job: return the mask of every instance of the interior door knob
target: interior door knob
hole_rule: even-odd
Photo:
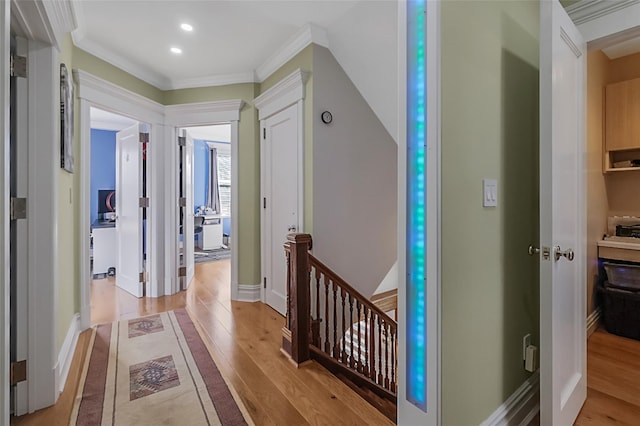
[[[540,253],[540,249],[536,247],[533,244],[528,247],[528,254],[531,256],[535,255]]]
[[[563,251],[561,250],[560,246],[555,246],[554,249],[554,253],[555,261],[558,261],[561,257],[565,257],[567,260],[572,261],[574,260],[574,253],[572,249],[568,249]]]
[[[288,231],[291,232],[296,232],[297,228],[296,225],[291,225],[288,227]]]

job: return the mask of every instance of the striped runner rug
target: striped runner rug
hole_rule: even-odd
[[[121,321],[94,327],[71,418],[71,425],[235,425],[254,425],[234,390],[226,383],[192,321],[185,309],[172,311],[135,319]]]

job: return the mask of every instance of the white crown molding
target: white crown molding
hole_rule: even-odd
[[[583,0],[573,4],[566,8],[566,11],[576,25],[578,25],[604,16],[640,2],[640,0],[621,0],[617,1],[605,0]]]
[[[52,0],[48,1],[44,1],[43,4],[52,27],[56,42],[55,45],[59,51],[61,48],[61,38],[63,35],[72,31],[77,27],[77,18],[74,11],[73,5],[70,0]]]
[[[303,27],[279,49],[261,65],[256,69],[255,73],[259,82],[262,82],[310,44],[314,43],[327,48],[329,47],[329,41],[326,30],[313,24],[309,23]]]
[[[254,99],[253,103],[259,111],[259,120],[264,119],[287,107],[305,98],[305,89],[304,85],[307,79],[308,75],[299,69],[297,69],[261,95]]]
[[[190,126],[207,125],[217,122],[224,122],[239,121],[240,117],[240,111],[245,102],[240,99],[218,101],[172,105],[165,106],[165,120],[166,124],[174,126]]]
[[[539,398],[537,394],[539,393],[539,370],[535,372],[487,419],[480,426],[528,425],[539,410]]]
[[[172,90],[190,88],[218,86],[247,83],[257,83],[256,74],[252,71],[249,72],[232,74],[218,75],[207,77],[172,80],[170,84]]]
[[[163,105],[138,94],[113,84],[82,70],[73,70],[74,80],[78,87],[78,98],[89,100],[95,106],[106,105],[113,105],[119,113],[141,120],[145,120],[150,123],[163,123],[164,107]],[[108,107],[106,110],[112,111]]]
[[[168,90],[172,87],[170,80],[164,76],[139,65],[121,56],[106,49],[100,45],[85,38],[82,28],[72,32],[72,36],[75,46],[109,63],[143,81],[161,90]]]

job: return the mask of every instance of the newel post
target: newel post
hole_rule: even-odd
[[[291,357],[294,362],[299,365],[310,359],[309,349],[310,321],[310,268],[308,252],[312,245],[311,234],[290,234],[286,237],[289,248],[289,266],[288,277],[290,281],[288,284],[287,307],[288,314],[287,323],[290,333],[290,352],[283,348]]]

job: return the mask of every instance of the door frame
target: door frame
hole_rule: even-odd
[[[426,159],[426,183],[425,187],[426,215],[425,230],[426,244],[432,248],[425,255],[426,273],[425,277],[426,311],[426,324],[425,337],[428,341],[424,366],[427,378],[425,385],[427,411],[425,412],[408,400],[407,393],[406,341],[413,337],[408,335],[407,298],[409,287],[407,283],[407,154],[407,121],[409,112],[407,107],[408,75],[408,14],[407,5],[413,2],[398,2],[398,81],[400,89],[398,95],[398,236],[398,320],[399,359],[405,362],[398,362],[398,382],[403,384],[398,388],[398,424],[423,424],[432,426],[441,424],[441,258],[441,99],[440,56],[441,48],[440,25],[440,0],[424,2],[426,14],[424,37],[426,85],[428,89],[425,94],[426,122],[432,124],[425,127]]]
[[[231,128],[231,266],[231,300],[256,301],[252,293],[244,291],[238,281],[238,246],[239,242],[238,203],[238,180],[239,122],[244,101],[239,98],[230,100],[185,104],[169,105],[164,108],[165,114],[165,140],[168,147],[164,169],[172,179],[167,184],[171,185],[170,196],[165,198],[165,210],[169,216],[165,220],[165,227],[164,231],[168,249],[165,253],[165,263],[167,267],[165,271],[165,294],[174,294],[179,291],[178,269],[179,237],[177,230],[178,218],[178,201],[179,193],[177,169],[179,157],[178,145],[176,139],[178,129],[191,127],[220,124],[230,124]]]
[[[91,308],[90,303],[90,285],[92,279],[90,269],[90,215],[91,139],[91,124],[90,109],[93,107],[125,116],[149,125],[150,141],[147,148],[150,172],[147,192],[150,202],[147,231],[150,243],[147,247],[147,264],[149,273],[148,290],[148,297],[158,297],[164,276],[162,272],[163,243],[159,227],[162,222],[163,196],[162,172],[164,139],[163,123],[164,119],[164,107],[160,104],[108,82],[82,70],[74,70],[73,74],[77,87],[79,101],[80,123],[80,201],[79,217],[80,279],[80,298],[81,302],[80,313],[81,329],[90,327]]]
[[[260,133],[259,138],[260,142],[261,186],[261,198],[270,199],[271,193],[267,194],[265,183],[268,168],[265,157],[265,148],[264,144],[266,127],[264,121],[277,113],[292,106],[296,106],[297,110],[298,130],[298,177],[297,181],[298,211],[298,232],[306,232],[305,215],[305,126],[304,120],[305,116],[304,106],[305,94],[305,84],[309,75],[298,68],[262,94],[254,99],[254,104],[258,111],[258,118],[260,122]],[[272,277],[267,276],[271,243],[267,229],[266,209],[261,207],[261,272],[263,279],[260,300],[266,304],[266,287],[264,280]],[[284,247],[282,259],[284,263]]]

